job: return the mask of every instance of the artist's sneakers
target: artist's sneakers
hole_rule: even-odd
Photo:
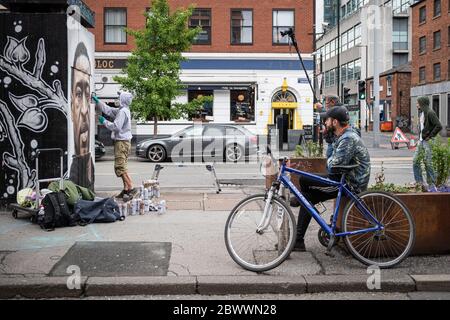
[[[119,193],[119,194],[115,196],[116,198],[121,199],[122,199],[125,194],[127,191],[123,190]]]
[[[136,196],[139,192],[140,191],[136,188],[133,188],[133,189],[126,191],[126,193],[130,199],[131,199]]]

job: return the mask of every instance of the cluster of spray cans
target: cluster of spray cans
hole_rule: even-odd
[[[140,187],[140,192],[139,197],[133,199],[127,202],[119,203],[120,212],[121,216],[125,217],[131,215],[143,215],[148,214],[155,213],[160,215],[166,212],[166,200],[160,200],[160,193],[159,182],[155,180],[147,180],[149,181],[144,181]]]

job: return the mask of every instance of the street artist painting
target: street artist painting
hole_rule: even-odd
[[[71,120],[69,124],[69,144],[70,180],[79,185],[94,190],[94,162],[93,158],[95,134],[94,123],[95,112],[91,110],[90,98],[93,84],[92,77],[94,68],[93,61],[93,50],[94,40],[92,35],[79,24],[79,28],[75,30],[69,30],[69,63],[72,63],[70,70],[70,84],[69,88],[70,116]]]

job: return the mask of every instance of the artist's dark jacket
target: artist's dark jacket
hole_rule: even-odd
[[[422,139],[424,140],[428,140],[434,137],[442,130],[442,126],[434,110],[430,109],[429,106],[425,106],[421,108],[423,113],[424,113],[424,127],[422,131]],[[419,115],[419,123],[420,121],[420,113]]]

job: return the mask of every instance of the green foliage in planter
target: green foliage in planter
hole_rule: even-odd
[[[446,185],[448,180],[450,176],[450,138],[448,138],[446,143],[444,143],[439,135],[429,141],[429,143],[431,150],[432,164],[432,168],[436,175],[436,186],[438,187]],[[425,149],[420,147],[418,154],[417,160],[422,166],[424,172],[425,160]],[[426,181],[430,184],[431,184],[431,181]]]
[[[319,143],[309,140],[303,145],[297,145],[295,151],[294,155],[295,157],[304,158],[323,158],[323,147]]]
[[[432,139],[430,144],[432,153],[432,165],[434,170],[436,174],[436,186],[439,187],[447,184],[450,174],[450,138],[446,139],[448,140],[444,144],[439,136]]]
[[[375,179],[376,183],[368,188],[369,191],[383,191],[393,193],[402,193],[421,192],[421,186],[417,185],[406,185],[402,186],[400,185],[396,185],[392,183],[384,183],[385,179],[383,161],[381,164],[381,172],[380,172],[375,175]]]

